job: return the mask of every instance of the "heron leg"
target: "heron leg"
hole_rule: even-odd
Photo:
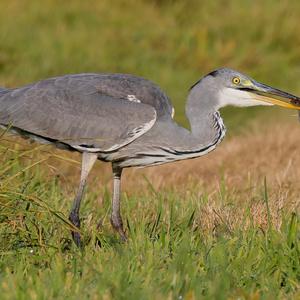
[[[79,213],[81,200],[83,196],[85,186],[88,175],[94,164],[97,159],[97,154],[93,153],[83,152],[82,157],[82,162],[81,173],[80,184],[75,198],[73,202],[72,208],[69,216],[69,220],[79,229],[80,228],[80,224]],[[72,236],[75,243],[79,248],[81,245],[80,233],[77,231],[72,231]]]
[[[112,207],[112,211],[110,220],[113,228],[118,232],[123,242],[127,240],[127,238],[123,228],[123,223],[120,211],[120,197],[121,179],[122,169],[117,167],[113,167],[113,186]]]

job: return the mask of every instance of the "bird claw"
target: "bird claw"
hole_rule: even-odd
[[[114,230],[118,232],[120,236],[122,242],[127,242],[127,240],[128,240],[125,232],[123,228],[123,223],[121,218],[120,216],[116,218],[112,217],[111,218],[111,224]]]
[[[123,228],[119,230],[118,231],[118,232],[120,236],[122,242],[124,242],[124,243],[128,241],[128,239],[125,232],[124,232]]]

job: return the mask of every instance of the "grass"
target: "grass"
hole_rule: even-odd
[[[69,161],[56,162],[62,168],[58,171],[51,161],[53,155],[63,159],[64,152],[49,152],[49,148],[33,148],[23,143],[14,145],[10,142],[2,142],[6,147],[1,148],[1,161],[2,167],[0,193],[1,200],[0,245],[0,263],[2,299],[43,299],[47,298],[74,299],[81,297],[85,299],[163,299],[278,299],[299,297],[300,266],[299,261],[299,199],[298,170],[287,165],[290,159],[296,166],[299,161],[296,147],[298,140],[289,139],[296,127],[292,124],[281,128],[282,132],[277,139],[288,138],[284,151],[277,140],[271,138],[268,125],[261,134],[254,128],[253,136],[244,137],[254,146],[250,149],[257,154],[263,149],[282,163],[263,165],[264,156],[256,159],[250,155],[244,156],[244,160],[251,159],[257,164],[248,169],[240,170],[240,164],[234,161],[245,153],[243,137],[232,138],[224,148],[219,151],[218,160],[213,157],[203,158],[202,172],[207,173],[213,168],[217,174],[223,174],[219,179],[214,176],[201,181],[196,178],[185,182],[182,187],[175,183],[182,178],[176,176],[176,164],[139,171],[127,171],[122,205],[129,241],[123,245],[111,229],[109,222],[110,201],[109,182],[95,187],[107,167],[98,166],[94,176],[90,178],[88,192],[82,208],[82,229],[86,248],[82,252],[75,247],[70,238],[70,226],[67,217],[73,193],[65,193],[62,184],[66,179],[59,178],[57,174],[63,175],[79,156],[74,154]],[[185,177],[196,172],[200,165],[187,161],[178,167],[186,171]],[[160,176],[165,177],[165,172],[171,177],[165,186],[161,186]],[[267,141],[268,149],[261,142],[266,136],[270,137]],[[132,186],[136,186],[137,176],[141,187],[134,190]],[[268,180],[258,175],[262,173],[268,175]],[[70,181],[65,184],[68,188],[73,185]],[[225,160],[226,166],[219,164]],[[240,178],[236,180],[238,169]],[[231,165],[230,172],[226,168]]]
[[[109,225],[111,172],[110,167],[102,164],[93,169],[81,214],[85,249],[80,252],[70,240],[70,224],[67,217],[79,178],[79,156],[9,138],[7,134],[0,136],[0,299],[136,299],[300,299],[299,223],[300,159],[298,152],[300,140],[298,123],[289,121],[291,113],[287,111],[254,109],[240,110],[224,110],[225,122],[232,135],[213,153],[198,160],[188,161],[142,170],[125,170],[122,210],[129,239],[128,244],[122,244]],[[189,86],[205,73],[221,66],[228,66],[245,72],[262,81],[300,94],[299,82],[292,78],[299,78],[300,44],[298,29],[300,5],[298,1],[213,1],[199,4],[199,1],[78,1],[12,1],[0,4],[0,85],[12,87],[59,74],[82,72],[123,72],[141,75],[158,83],[170,96],[175,104],[177,121],[186,125],[183,102]]]

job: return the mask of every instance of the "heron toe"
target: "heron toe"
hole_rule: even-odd
[[[112,226],[114,230],[118,232],[122,241],[125,242],[127,241],[127,237],[125,232],[123,228],[123,223],[121,217],[112,216],[110,220]]]

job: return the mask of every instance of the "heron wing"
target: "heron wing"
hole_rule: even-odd
[[[143,103],[151,106],[155,108],[157,115],[157,119],[166,118],[171,118],[174,113],[174,108],[171,102],[165,93],[157,85],[152,82],[141,77],[136,76],[128,74],[94,74],[94,78],[91,73],[90,75],[92,78],[90,79],[97,88],[103,92],[114,97],[127,99],[131,101],[135,101]],[[78,74],[76,80],[80,81],[82,75]]]
[[[0,124],[6,125],[11,124],[11,126],[20,130],[48,140],[61,142],[79,150],[98,151],[106,152],[115,150],[131,142],[149,130],[156,123],[156,109],[144,103],[131,101],[109,95],[96,87],[90,79],[85,81],[83,75],[80,81],[76,80],[76,76],[65,76],[41,81],[35,84],[13,90],[0,97]]]
[[[161,90],[159,86],[150,81],[140,77],[128,74],[105,74],[85,73],[83,74],[76,74],[50,79],[47,81],[55,80],[56,86],[67,87],[75,91],[85,89],[95,90],[99,93],[119,99],[125,99],[130,101],[149,105],[155,108],[157,116],[157,119],[166,118],[171,118],[174,109],[171,102],[165,93]]]

